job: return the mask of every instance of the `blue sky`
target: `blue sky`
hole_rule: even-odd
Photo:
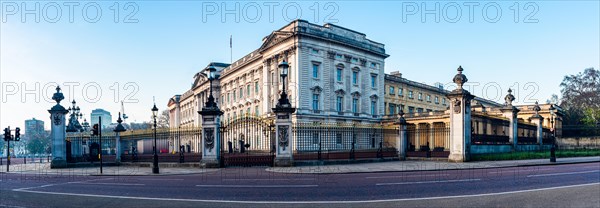
[[[0,43],[0,75],[2,98],[0,105],[0,126],[23,126],[25,119],[34,117],[45,120],[48,129],[48,109],[53,105],[41,97],[52,95],[52,89],[42,92],[50,83],[75,84],[74,93],[64,92],[68,100],[76,99],[88,119],[92,109],[103,108],[112,112],[115,119],[120,107],[119,101],[126,99],[125,107],[131,122],[149,121],[154,96],[160,110],[165,109],[168,98],[190,88],[193,75],[211,61],[230,62],[229,37],[233,35],[233,60],[239,58],[260,46],[263,37],[285,25],[291,19],[301,18],[317,24],[329,22],[364,33],[370,39],[384,44],[390,57],[386,59],[386,73],[398,70],[407,78],[429,84],[437,82],[449,83],[458,66],[462,65],[469,80],[475,86],[470,92],[485,98],[501,100],[509,86],[517,89],[517,102],[521,104],[539,100],[543,102],[553,94],[560,94],[559,85],[564,75],[578,73],[589,67],[600,68],[599,1],[553,1],[533,2],[511,1],[462,2],[430,1],[295,1],[290,2],[234,1],[219,2],[181,1],[114,1],[82,2],[73,7],[73,21],[69,21],[69,2],[29,1],[1,1]],[[25,22],[21,18],[25,6],[31,11],[37,2],[40,8],[34,12],[41,18],[38,24],[34,14],[25,14]],[[426,15],[423,21],[421,15],[424,9],[433,10],[438,3],[439,9]],[[116,3],[119,9],[118,22],[114,22]],[[137,8],[134,15],[125,23],[124,18]],[[24,95],[23,86],[36,93]],[[235,10],[230,14],[221,15],[225,9]],[[102,16],[96,16],[96,7],[101,9]],[[57,6],[62,10],[60,16],[56,16]],[[101,89],[103,95],[96,95],[96,88]],[[471,22],[469,8],[474,8]],[[520,11],[515,23],[515,10]],[[496,15],[497,8],[501,8],[501,15]],[[456,14],[460,7],[460,19]],[[268,5],[274,5],[270,11]]]

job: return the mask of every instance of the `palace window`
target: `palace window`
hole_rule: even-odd
[[[313,66],[313,78],[318,78],[319,76],[319,64],[313,63],[312,68]]]
[[[249,85],[247,85],[247,95],[250,96],[251,92],[251,86]]]
[[[336,109],[338,112],[342,112],[343,110],[343,98],[342,96],[338,96],[336,99]]]
[[[422,100],[421,101],[423,100],[422,93],[418,93],[418,100]]]
[[[230,103],[231,99],[231,93],[227,93],[227,103]]]
[[[259,108],[259,106],[255,106],[255,115],[258,116],[260,115]]]
[[[353,98],[352,103],[352,109],[353,113],[358,113],[358,102],[359,102],[358,98]]]
[[[437,96],[436,95],[434,100],[436,104],[439,104],[439,97]]]
[[[356,58],[352,58],[351,61],[353,63],[358,63],[358,59]]]
[[[371,77],[371,86],[372,88],[376,88],[377,86],[377,76],[376,74],[372,74]]]
[[[419,113],[423,113],[424,109],[423,111],[423,108],[417,108],[417,112]]]
[[[234,90],[233,93],[233,100],[235,103],[237,98],[236,95],[236,90]]]
[[[392,86],[390,86],[389,91],[390,96],[391,95],[395,95],[395,88]]]
[[[336,71],[336,81],[341,82],[342,80],[343,73],[343,69],[339,67],[338,67]]]
[[[343,56],[340,54],[336,54],[335,58],[336,56],[336,59],[343,59]]]
[[[408,108],[408,113],[414,113],[414,107],[410,106]]]
[[[312,54],[318,54],[319,52],[319,50],[312,48],[311,51]]]
[[[411,90],[409,90],[408,94],[408,98],[413,99],[413,91]]]
[[[431,96],[430,95],[426,95],[426,98],[427,102],[431,102]]]
[[[393,115],[396,114],[396,106],[395,104],[391,104],[390,102],[389,107],[389,115]]]
[[[403,88],[401,87],[399,87],[398,91],[398,95],[401,96],[403,96]]]
[[[255,82],[255,93],[258,94],[259,92],[259,83],[257,82]]]
[[[442,104],[445,105],[446,105],[446,98],[443,98],[442,100]]]
[[[315,93],[313,94],[312,109],[316,111],[317,110],[319,110],[319,94]]]
[[[371,103],[371,114],[373,115],[377,115],[377,102],[376,100],[372,100]]]

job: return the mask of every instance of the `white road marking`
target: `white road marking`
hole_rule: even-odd
[[[375,184],[378,186],[391,185],[398,185],[417,184],[422,184],[439,183],[443,183],[462,182],[468,182],[475,181],[479,181],[482,179],[462,179],[458,180],[452,180],[434,181],[425,181],[407,182],[389,183],[379,183]]]
[[[440,176],[447,176],[450,174],[430,174],[426,175],[417,175],[401,176],[403,175],[395,176],[381,176],[365,177],[367,179],[372,179],[389,178],[399,178],[416,177],[423,177]]]
[[[511,170],[499,171],[495,171],[487,172],[490,174],[505,173],[509,173],[524,172],[539,171],[556,170],[554,169],[544,168],[546,169],[532,169],[516,170]]]
[[[315,180],[315,178],[294,178],[286,179],[278,178],[275,178],[271,179],[221,179],[224,181],[289,181],[302,181]]]
[[[67,182],[70,184],[81,184],[98,185],[117,185],[130,186],[128,185],[135,186],[143,186],[146,184],[132,183],[98,183],[82,182]]]
[[[142,180],[157,181],[181,181],[185,179],[134,179],[137,180]]]
[[[585,171],[575,172],[557,173],[541,174],[533,175],[529,175],[526,177],[537,177],[550,176],[565,175],[580,174],[589,173],[600,172],[600,170],[593,170],[591,171]]]
[[[303,188],[314,187],[318,187],[318,185],[222,185],[216,184],[218,185],[196,185],[197,187],[214,188]]]
[[[146,200],[169,201],[194,202],[230,203],[249,204],[323,204],[327,203],[344,204],[366,203],[389,202],[409,201],[428,200],[463,198],[474,197],[491,196],[521,193],[552,190],[559,189],[580,187],[596,185],[600,185],[599,181],[594,183],[562,186],[554,187],[533,189],[513,191],[490,193],[480,194],[447,196],[415,198],[395,199],[372,200],[352,201],[244,201],[222,200],[185,199],[162,198],[144,197],[120,196],[105,195],[85,194],[69,193],[55,192],[37,191],[17,189],[13,189],[13,191],[19,192],[58,195],[78,196],[89,197],[106,198],[125,199]]]

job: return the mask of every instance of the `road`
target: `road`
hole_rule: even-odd
[[[190,175],[152,176],[59,176],[40,174],[32,175],[0,174],[0,205],[19,207],[105,207],[109,206],[138,207],[162,207],[166,206],[183,207],[229,207],[233,206],[256,207],[293,207],[316,206],[339,207],[451,207],[464,206],[489,207],[600,207],[600,176],[600,163],[590,163],[507,168],[430,171],[341,174],[285,174],[268,172],[261,168],[227,168],[214,172]]]

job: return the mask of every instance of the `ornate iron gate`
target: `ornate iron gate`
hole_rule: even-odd
[[[240,166],[244,167],[255,166],[272,166],[273,164],[275,149],[275,131],[273,120],[252,116],[243,116],[222,123],[220,128],[221,150],[222,159],[221,160],[223,167],[232,166]]]

